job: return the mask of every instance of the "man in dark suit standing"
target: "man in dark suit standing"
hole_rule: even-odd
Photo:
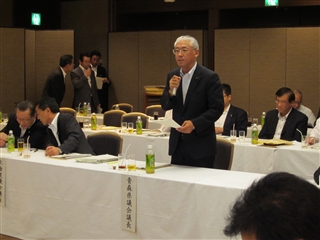
[[[46,81],[43,91],[42,97],[48,96],[54,98],[60,107],[62,101],[64,97],[65,91],[65,79],[66,73],[71,72],[73,69],[74,65],[73,60],[73,56],[71,55],[64,55],[60,57],[60,61],[59,68],[54,69],[49,75]]]
[[[277,109],[271,110],[266,114],[265,123],[262,128],[259,134],[259,138],[264,139],[282,139],[291,141],[295,140],[297,141],[301,141],[301,135],[299,131],[304,135],[307,133],[308,119],[306,115],[298,111],[292,107],[292,102],[296,99],[292,89],[285,87],[279,89],[276,93],[276,101]]]
[[[76,119],[70,114],[66,113],[60,113],[59,106],[53,98],[48,97],[44,97],[36,103],[36,109],[37,115],[40,120],[44,125],[48,125],[48,132],[46,140],[46,156],[52,156],[62,154],[66,154],[74,152],[79,153],[84,153],[91,154],[95,155]]]
[[[190,36],[181,36],[175,42],[173,51],[177,63],[180,68],[178,68],[168,73],[166,86],[161,97],[161,105],[164,110],[168,110],[173,109],[172,118],[182,127],[176,128],[171,128],[171,132],[169,142],[169,153],[172,157],[171,162],[173,164],[212,168],[216,152],[216,139],[214,126],[214,122],[219,118],[222,113],[224,104],[221,84],[218,75],[214,72],[197,64],[197,58],[199,54],[199,45],[196,39]]]
[[[6,144],[8,136],[10,130],[12,130],[15,137],[15,147],[17,147],[17,138],[23,138],[26,143],[28,138],[32,148],[43,149],[45,148],[43,140],[45,139],[46,135],[46,128],[36,117],[35,107],[33,103],[29,101],[23,101],[18,103],[16,107],[16,113],[9,116],[9,120],[6,126],[1,130],[0,135],[0,147],[4,147]]]
[[[102,114],[103,113],[109,109],[108,106],[108,89],[111,82],[108,78],[106,69],[100,65],[99,65],[101,57],[101,53],[98,51],[95,50],[90,53],[91,64],[91,68],[94,72],[95,73],[95,77],[99,77],[103,78],[102,82],[102,87],[100,90],[98,87],[98,96],[101,106],[102,110]]]
[[[97,108],[100,107],[100,103],[98,97],[96,81],[94,72],[90,69],[90,53],[81,53],[79,59],[79,66],[71,72],[71,80],[74,87],[74,91],[73,108],[76,110],[79,104],[90,103],[91,107],[91,112],[97,113]]]
[[[230,130],[234,129],[237,130],[237,134],[239,137],[239,131],[243,130],[244,131],[246,136],[247,130],[248,119],[247,112],[240,108],[234,106],[230,104],[231,98],[231,88],[229,84],[222,84],[223,93],[224,101],[224,109],[223,113],[220,117],[215,123],[215,130],[216,134],[221,134],[226,136],[230,136]]]

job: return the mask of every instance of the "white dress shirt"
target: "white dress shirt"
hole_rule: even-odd
[[[289,112],[284,116],[281,116],[279,112],[278,115],[278,119],[279,117],[275,133],[273,138],[280,139],[283,128],[286,122],[287,118],[290,113],[292,109],[292,107]]]
[[[60,113],[57,113],[53,120],[52,120],[51,124],[49,124],[48,128],[50,128],[55,137],[59,147],[61,145],[58,135],[59,135],[57,123],[58,117]]]

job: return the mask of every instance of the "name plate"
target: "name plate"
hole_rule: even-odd
[[[122,174],[121,183],[121,227],[124,231],[125,230],[133,232],[137,232],[136,231],[137,199],[137,180],[136,176],[124,174]]]

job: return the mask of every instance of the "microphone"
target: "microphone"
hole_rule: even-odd
[[[176,96],[176,94],[177,88],[173,88],[172,92],[172,96]]]

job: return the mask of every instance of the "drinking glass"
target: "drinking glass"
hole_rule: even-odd
[[[24,150],[24,138],[18,138],[17,141],[18,148],[18,152],[22,153]]]
[[[245,141],[245,136],[246,138],[245,133],[245,131],[244,130],[240,130],[239,133],[239,141],[240,143],[244,143]]]
[[[4,123],[7,123],[8,121],[8,117],[7,113],[3,113],[2,115],[2,119]]]
[[[251,127],[252,125],[252,118],[250,116],[248,119],[248,126]]]
[[[301,141],[301,147],[303,148],[307,148],[309,144],[308,145],[308,141],[309,137],[307,135],[303,135]]]
[[[134,123],[133,122],[129,122],[128,125],[128,133],[133,133],[134,129],[133,131],[134,127]]]
[[[122,154],[120,152],[118,155],[118,170],[122,170],[120,171],[125,170],[126,170],[126,166],[125,159],[124,159]]]
[[[127,133],[127,122],[121,122],[122,131],[120,132],[124,133]]]
[[[237,141],[236,140],[237,134],[237,130],[230,130],[230,140],[233,142]]]
[[[252,125],[256,123],[257,127],[258,125],[258,118],[253,118],[252,121]]]
[[[136,167],[135,154],[129,154],[126,160],[127,162],[127,167],[128,171],[135,171],[136,169]]]
[[[156,110],[153,114],[154,120],[158,120],[158,112]]]
[[[24,143],[24,147],[23,156],[25,158],[30,158],[31,146],[31,144],[29,143]]]
[[[83,124],[84,128],[89,128],[90,127],[90,123],[88,119],[85,119]]]
[[[81,128],[84,128],[84,123],[82,118],[79,118],[79,124]]]

